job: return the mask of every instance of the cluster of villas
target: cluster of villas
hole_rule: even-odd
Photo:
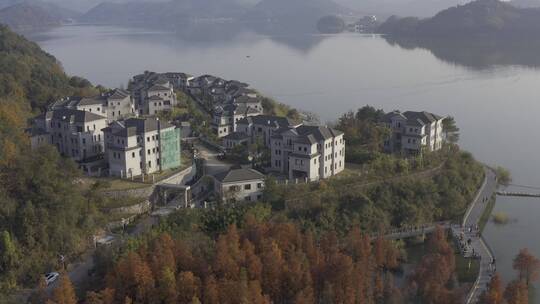
[[[290,179],[301,179],[307,181],[315,181],[336,175],[345,169],[345,142],[343,132],[324,126],[309,126],[293,122],[289,118],[266,115],[258,115],[243,118],[237,121],[237,130],[223,138],[224,148],[231,149],[239,145],[246,145],[261,142],[269,149],[271,157],[269,171],[279,173],[286,176]]]
[[[32,148],[47,144],[55,146],[62,155],[70,157],[79,163],[86,173],[97,176],[107,175],[123,178],[132,178],[181,166],[181,129],[154,116],[160,112],[170,110],[178,103],[175,91],[181,91],[195,97],[213,115],[212,125],[225,148],[231,150],[240,145],[263,143],[270,153],[270,163],[266,171],[292,180],[315,181],[337,175],[345,169],[345,141],[343,132],[324,126],[313,126],[295,122],[287,118],[263,114],[261,97],[245,83],[229,81],[210,75],[195,77],[182,73],[160,73],[146,72],[131,78],[127,90],[115,89],[89,98],[77,97],[66,97],[55,102],[42,114],[34,118],[30,130]],[[426,150],[434,151],[441,148],[443,142],[442,117],[428,112],[404,112],[394,111],[385,115],[382,120],[393,132],[384,145],[385,150],[390,153],[414,154]],[[264,186],[265,175],[253,169],[234,168],[214,176],[214,191],[224,198],[233,198],[237,200],[260,200]]]
[[[91,97],[66,97],[55,102],[43,113],[32,120],[32,125],[29,130],[32,148],[47,144],[54,145],[63,156],[69,157],[78,162],[83,170],[89,175],[100,176],[106,175],[124,178],[132,178],[142,175],[180,167],[181,156],[180,137],[180,129],[149,114],[156,114],[156,107],[161,109],[157,111],[169,109],[176,104],[176,97],[173,86],[170,81],[164,78],[157,78],[138,91],[138,99],[133,98],[132,91],[116,89]]]
[[[262,142],[270,150],[271,162],[268,171],[278,173],[292,179],[308,181],[314,181],[330,177],[343,171],[345,167],[345,141],[343,132],[324,126],[311,126],[295,123],[287,118],[265,115],[258,115],[239,119],[236,124],[236,130],[223,138],[223,143],[226,149],[230,150],[239,145],[248,145],[257,142]],[[443,117],[425,111],[417,112],[409,111],[402,113],[398,111],[393,111],[385,115],[380,122],[391,130],[391,135],[384,143],[384,150],[389,153],[398,153],[404,155],[413,155],[427,151],[435,151],[441,149],[444,141],[443,128]],[[222,198],[250,201],[260,199],[263,193],[265,176],[254,169],[233,168],[229,171],[215,177],[215,191],[219,193]]]
[[[244,118],[263,114],[262,98],[256,91],[250,88],[248,84],[233,80],[227,80],[211,75],[204,75],[190,79],[186,91],[198,101],[212,116],[211,126],[218,138],[222,138],[237,131],[237,122]]]

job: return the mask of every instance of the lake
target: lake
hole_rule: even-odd
[[[104,26],[65,26],[37,34],[26,35],[60,60],[68,74],[84,76],[94,83],[112,87],[125,85],[131,76],[147,70],[160,71],[181,71],[196,75],[207,73],[247,82],[265,94],[298,108],[319,114],[322,121],[333,122],[345,111],[356,109],[367,104],[387,110],[426,110],[442,115],[453,115],[461,129],[460,144],[483,162],[508,168],[513,175],[514,183],[540,187],[539,137],[540,89],[540,44],[529,41],[395,41],[378,36],[354,34],[328,35],[267,35],[221,28],[216,31],[181,32],[175,33]],[[512,260],[521,247],[527,247],[540,258],[540,244],[537,234],[540,230],[540,199],[509,198],[499,197],[495,209],[508,214],[513,221],[504,226],[488,225],[485,231],[486,238],[496,252],[498,266],[506,280],[516,277],[511,267]]]

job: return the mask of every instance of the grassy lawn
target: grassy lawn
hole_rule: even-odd
[[[145,199],[143,198],[125,197],[121,197],[123,198],[108,198],[104,199],[102,204],[100,204],[99,208],[106,209],[112,209],[131,206],[142,203]]]
[[[460,283],[474,283],[476,280],[479,272],[480,264],[480,259],[472,259],[463,257],[460,253],[456,253],[455,259],[456,265],[456,272]]]

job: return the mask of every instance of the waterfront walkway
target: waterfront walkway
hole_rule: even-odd
[[[471,250],[465,255],[471,255],[473,248],[475,255],[479,256],[480,262],[479,274],[476,281],[467,295],[465,302],[467,304],[477,303],[481,294],[485,291],[493,273],[490,267],[490,265],[494,258],[494,254],[481,235],[475,228],[478,224],[492,196],[496,191],[497,186],[496,173],[491,169],[486,167],[485,170],[486,177],[484,182],[476,197],[465,214],[461,228],[452,228],[455,235],[463,235],[465,240],[471,239]]]

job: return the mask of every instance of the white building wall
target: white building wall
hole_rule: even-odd
[[[214,186],[214,191],[223,199],[229,199],[233,198],[239,201],[257,201],[261,199],[263,194],[264,186],[264,180],[260,179],[261,180],[253,180],[230,183],[222,183],[215,179]]]

